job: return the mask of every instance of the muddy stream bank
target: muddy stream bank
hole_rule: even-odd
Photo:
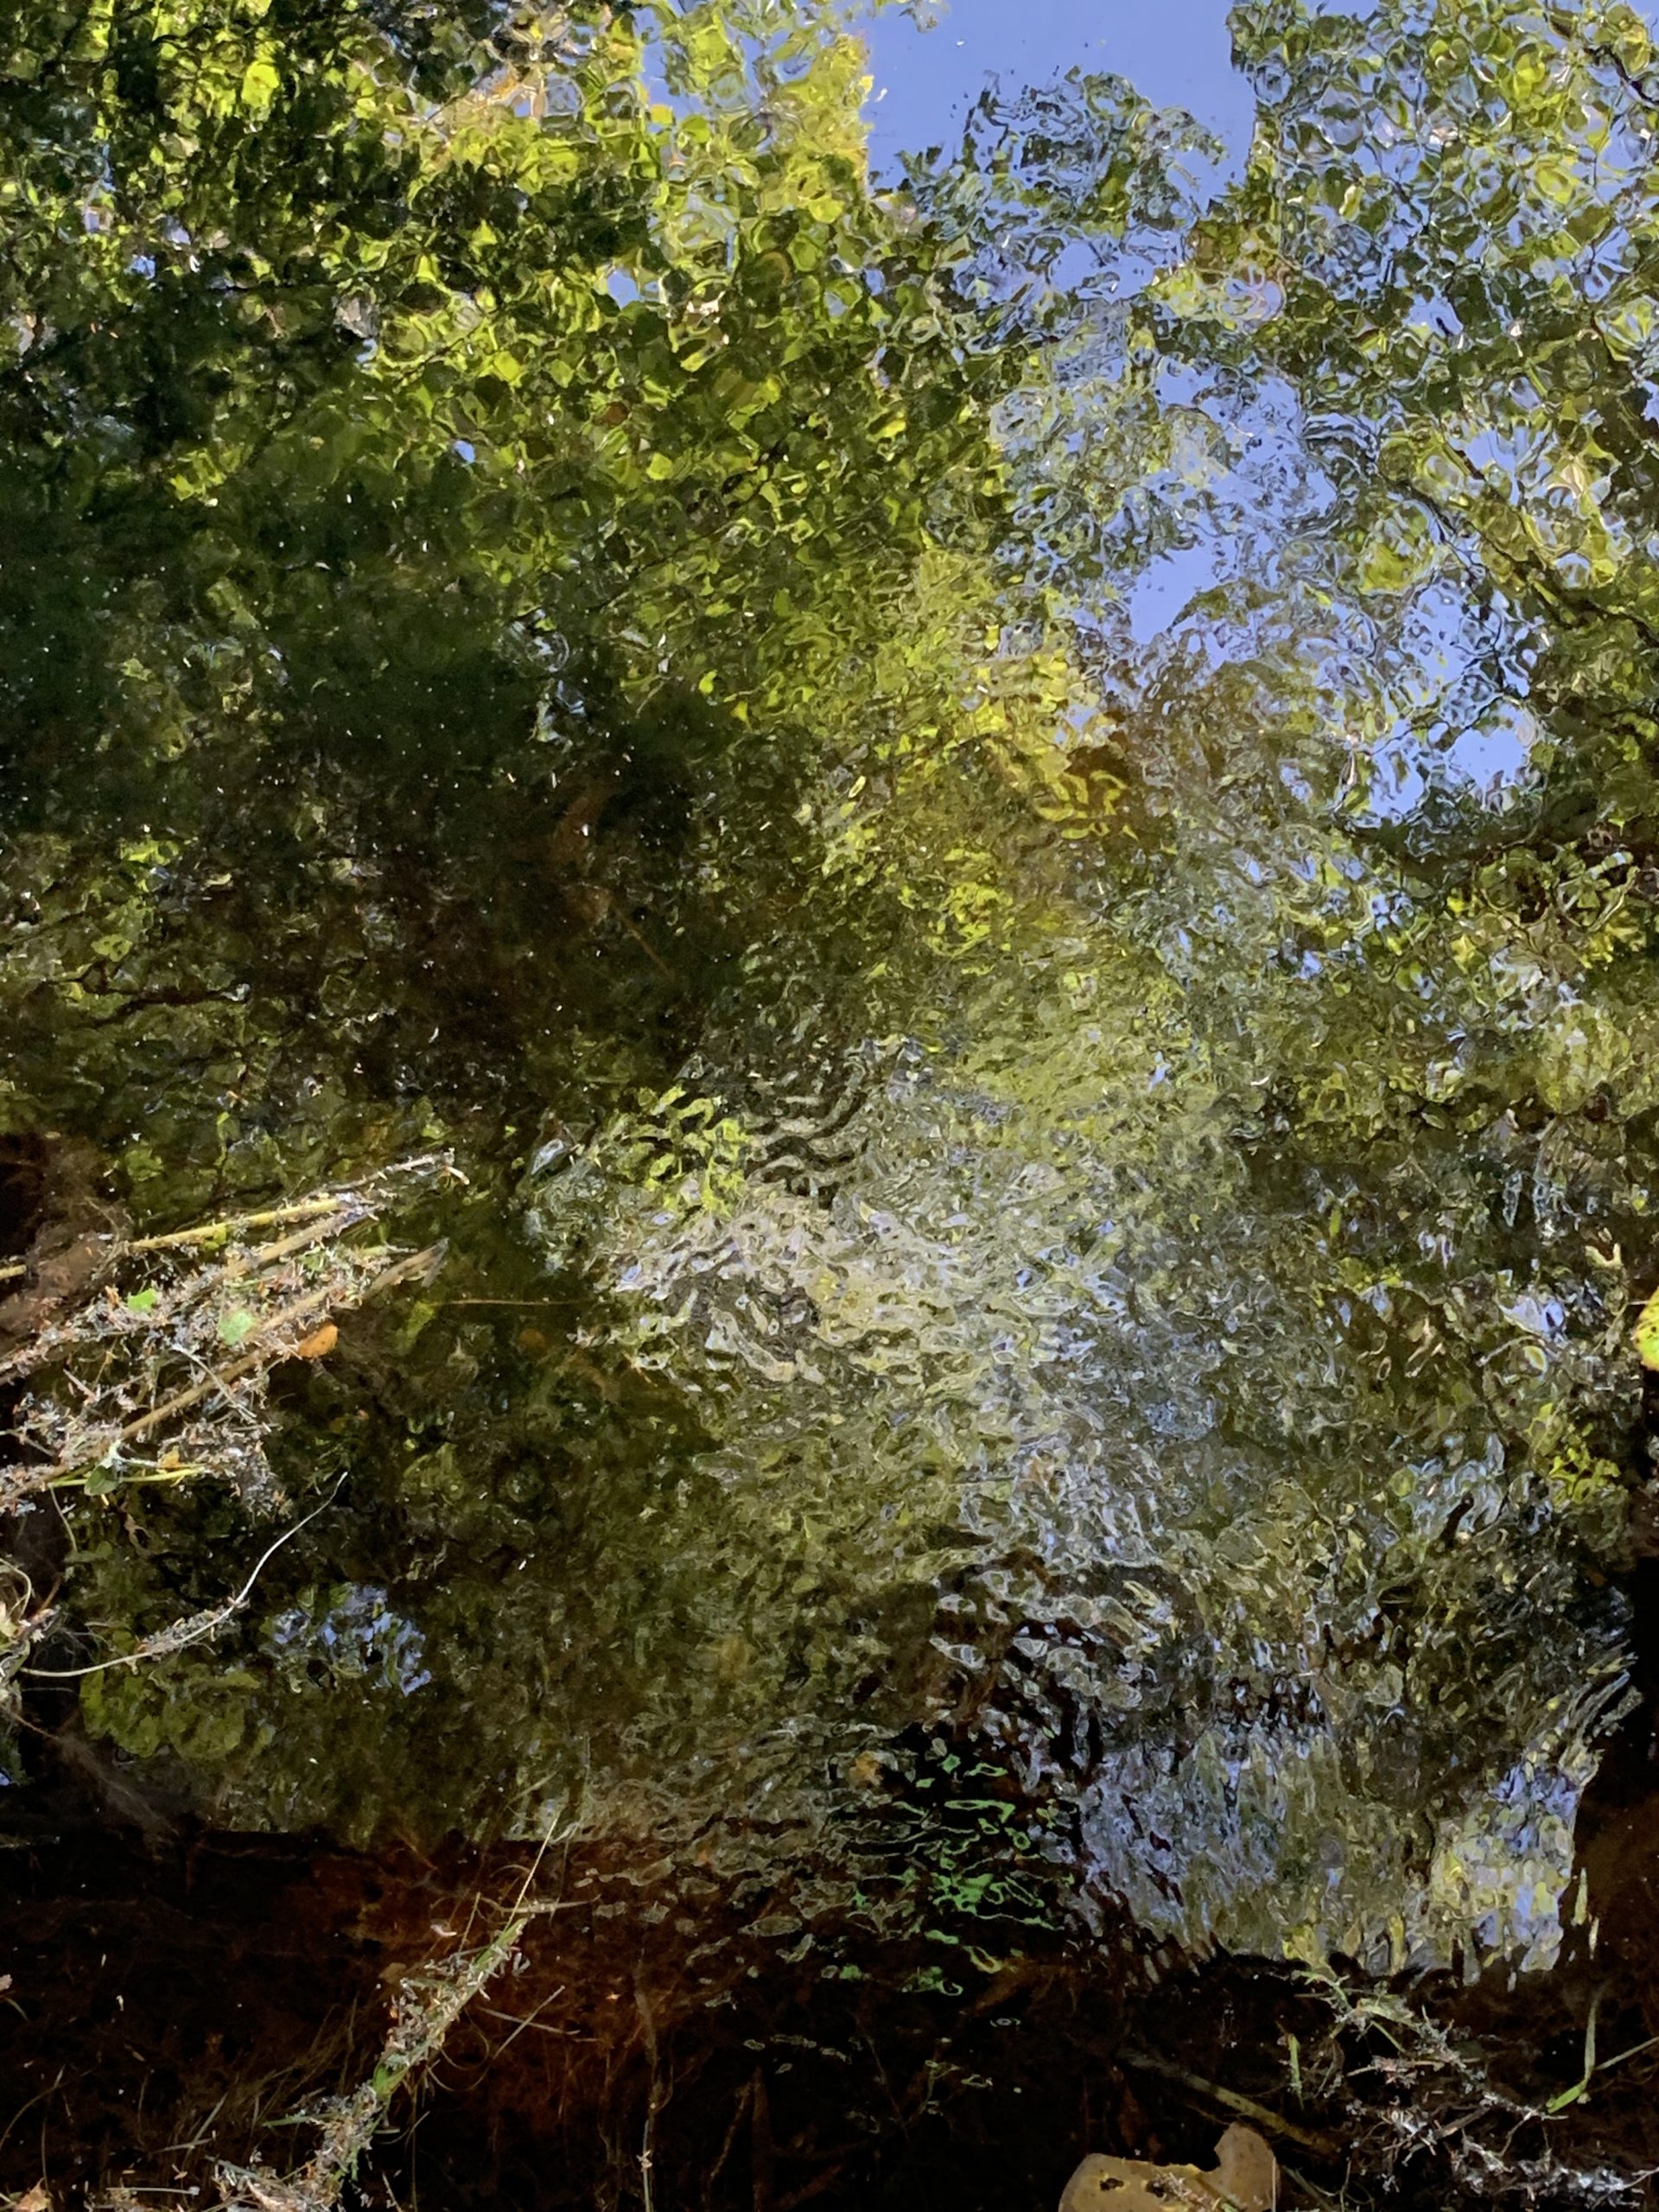
[[[1338,2014],[1317,1986],[1279,1962],[1226,1957],[1192,1965],[1150,1958],[1128,1934],[1110,1956],[1058,1944],[969,1970],[952,1988],[921,1987],[938,1949],[840,1939],[832,1968],[753,1929],[771,1897],[722,1897],[714,1883],[582,1850],[543,1872],[551,1913],[474,2003],[355,2177],[352,2202],[553,2207],[674,2202],[779,2212],[792,2205],[1049,2205],[1088,2148],[1200,2164],[1241,2110],[1270,2134],[1297,2199],[1401,2203],[1631,2202],[1618,2187],[1659,2161],[1659,2120],[1639,2058],[1550,2119],[1538,2116],[1582,2078],[1590,2005],[1605,2059],[1658,2032],[1655,1814],[1645,1720],[1581,1816],[1595,1947],[1578,1942],[1550,1974],[1460,1987],[1442,1978],[1395,1993],[1432,2031]],[[0,2050],[11,2109],[0,2158],[0,2184],[22,2197],[45,2173],[71,2203],[137,2185],[137,2203],[211,2202],[224,2164],[300,2165],[312,2138],[292,2120],[372,2075],[403,1976],[479,1936],[520,1892],[523,1853],[342,1852],[321,1840],[217,1833],[182,1822],[146,1840],[81,1774],[41,1796],[35,1833],[9,1835],[0,1875],[9,1931]]]

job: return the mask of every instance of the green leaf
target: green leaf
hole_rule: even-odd
[[[280,72],[270,59],[261,56],[249,65],[242,79],[239,98],[242,107],[257,115],[264,115],[272,105],[281,83]]]

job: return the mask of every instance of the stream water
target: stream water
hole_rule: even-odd
[[[1659,1549],[1637,1348],[1659,1189],[1656,587],[1659,65],[1628,8],[1182,6],[1160,15],[967,4],[933,30],[886,15],[853,47],[818,10],[257,9],[231,0],[168,36],[137,7],[41,31],[0,8],[15,362],[0,366],[0,1377],[12,1437],[0,1747],[16,1941],[0,2147],[8,2186],[200,2190],[280,2114],[362,2076],[385,1992],[535,1868],[561,1870],[563,1910],[435,2099],[424,2191],[410,2136],[348,2186],[403,2202],[1042,2202],[1085,2148],[1201,2145],[1205,2089],[1230,2068],[1345,2201],[1642,2202],[1648,2056],[1631,2059],[1604,2141],[1576,2072],[1659,2030],[1645,1944],[1648,1560]],[[132,1244],[317,1192],[368,1191],[346,1243]],[[1477,2154],[1450,2120],[1480,2040],[1533,2133]],[[1421,2126],[1353,2087],[1412,1990]]]

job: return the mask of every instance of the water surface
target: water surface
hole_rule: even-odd
[[[722,41],[718,20],[420,53],[325,26],[315,67],[242,55],[233,96],[174,56],[192,136],[161,137],[127,79],[24,74],[12,159],[63,225],[49,303],[19,296],[3,435],[29,537],[9,571],[5,1120],[20,1139],[90,1146],[105,1205],[161,1230],[442,1151],[460,1172],[411,1198],[393,1228],[448,1255],[433,1283],[343,1323],[340,1350],[278,1371],[264,1449],[290,1509],[327,1502],[215,1640],[86,1678],[84,1724],[224,1823],[343,1835],[599,1836],[779,1895],[777,1941],[827,1947],[846,1923],[1007,1948],[1026,1927],[1395,1965],[1549,1961],[1573,1912],[1573,1816],[1624,1692],[1625,1507],[1646,1473],[1630,1319],[1653,1273],[1651,561],[1650,62],[1628,10],[1568,28],[1491,0],[1473,10],[1259,14],[1234,77],[1211,8],[1059,33],[1039,8],[994,54],[964,6],[965,65],[930,71],[896,21],[872,32],[880,105],[860,111],[862,59],[804,10],[767,47]],[[72,1515],[71,1657],[118,1649],[218,1595],[270,1535],[228,1465],[149,1489],[119,1456]]]

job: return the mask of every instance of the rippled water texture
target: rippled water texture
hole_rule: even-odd
[[[1655,637],[1658,62],[1630,10],[1383,0],[1362,19],[1272,0],[1231,18],[1249,132],[1231,149],[1109,74],[996,83],[932,154],[867,165],[864,50],[826,10],[710,4],[684,11],[315,10],[306,35],[234,3],[206,47],[168,46],[128,9],[48,53],[8,18],[11,359],[2,370],[6,878],[0,1116],[23,1181],[76,1144],[81,1217],[164,1230],[438,1152],[455,1166],[390,1217],[443,1261],[276,1371],[259,1410],[273,1492],[129,1457],[71,1484],[61,1667],[111,1654],[237,1588],[286,1516],[320,1510],[214,1638],[86,1678],[86,1726],[220,1821],[340,1834],[588,1834],[760,1883],[781,1942],[861,1926],[1031,1923],[1371,1964],[1551,1961],[1572,1913],[1574,1813],[1624,1695],[1628,1506],[1648,1478],[1632,1321],[1654,1279]]]

